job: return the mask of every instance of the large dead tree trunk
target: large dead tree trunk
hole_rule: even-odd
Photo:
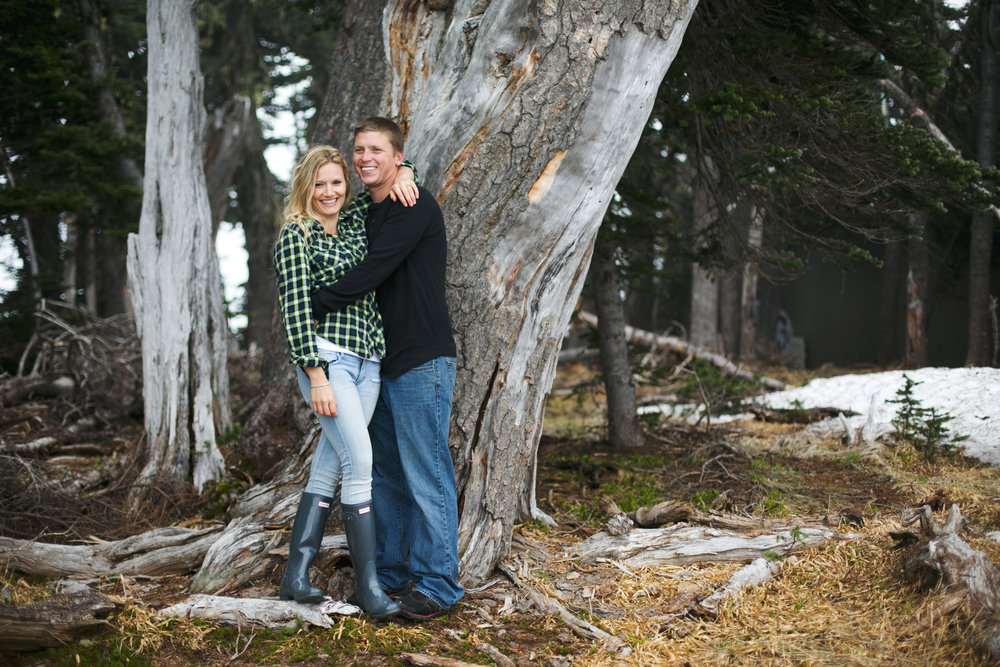
[[[148,0],[147,20],[149,42],[148,109],[144,193],[139,234],[128,237],[128,278],[137,329],[142,341],[146,443],[139,492],[143,484],[192,482],[199,490],[220,477],[225,464],[216,443],[216,434],[228,429],[231,423],[226,356],[227,325],[223,314],[220,276],[212,240],[212,226],[202,161],[203,83],[198,62],[197,26],[193,2]]]
[[[614,188],[637,143],[657,89],[680,44],[697,0],[670,3],[636,0],[617,2],[498,0],[488,3],[469,0],[433,4],[411,0],[392,0],[386,4],[380,31],[388,62],[385,80],[391,82],[379,108],[402,122],[407,132],[406,154],[419,164],[423,181],[441,202],[449,232],[449,302],[460,355],[451,437],[460,491],[459,541],[464,581],[482,581],[508,550],[513,524],[533,512],[533,468],[541,427],[543,403],[555,373],[557,353],[590,261],[595,235]],[[357,77],[385,64],[361,63]],[[318,127],[330,126],[329,118],[319,118]],[[346,103],[350,94],[333,92]]]

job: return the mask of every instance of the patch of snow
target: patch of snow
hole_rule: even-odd
[[[966,455],[994,465],[1000,465],[1000,369],[980,367],[967,368],[925,368],[912,370],[846,375],[812,380],[802,387],[769,393],[760,397],[760,404],[773,408],[809,408],[826,407],[860,413],[847,419],[854,428],[861,429],[868,420],[869,411],[873,414],[875,424],[890,428],[899,405],[887,402],[897,398],[896,392],[905,385],[904,374],[916,383],[912,390],[914,398],[923,408],[934,408],[941,414],[950,415],[953,419],[944,425],[952,436],[968,436],[967,440],[958,443]]]

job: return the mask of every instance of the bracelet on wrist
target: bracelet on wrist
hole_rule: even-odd
[[[319,388],[330,386],[330,382],[328,382],[324,384],[314,385],[310,385],[311,390],[312,389]]]

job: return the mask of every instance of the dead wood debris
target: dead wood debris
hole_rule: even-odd
[[[57,594],[31,604],[23,605],[0,605],[0,646],[13,651],[27,651],[59,646],[76,639],[82,635],[106,624],[105,617],[117,607],[110,598],[89,589],[85,589],[71,593]]]
[[[59,302],[44,299],[35,314],[39,324],[21,356],[16,376],[0,381],[0,403],[7,405],[17,404],[35,395],[64,396],[70,403],[69,415],[93,415],[103,421],[110,421],[118,417],[141,414],[142,404],[141,350],[132,317],[126,314],[100,319],[85,311]]]
[[[904,511],[902,521],[904,526],[920,523],[913,552],[904,567],[904,576],[928,590],[943,584],[945,596],[933,600],[916,613],[911,624],[915,631],[925,630],[940,620],[958,612],[978,629],[979,651],[991,660],[1000,660],[1000,572],[984,552],[971,548],[959,535],[965,521],[957,505],[952,503],[943,526],[938,526],[933,519],[931,505],[926,505]],[[893,537],[899,542],[914,541],[905,539],[905,533],[894,533]]]
[[[630,342],[643,344],[654,348],[667,349],[682,355],[688,355],[707,362],[719,368],[730,375],[743,379],[756,381],[769,389],[782,390],[789,388],[785,383],[775,379],[756,375],[739,367],[731,361],[723,356],[692,344],[680,338],[672,336],[663,336],[626,325],[625,330],[626,339]],[[596,315],[581,311],[576,316],[582,321],[596,328],[598,320]]]
[[[273,629],[294,627],[298,621],[328,629],[334,625],[334,616],[359,614],[361,610],[356,606],[327,597],[320,604],[303,604],[298,602],[256,598],[243,598],[196,594],[157,612],[161,617],[194,618],[208,620],[218,624],[243,627],[250,624]]]
[[[197,529],[170,527],[156,529],[118,541],[77,545],[55,544],[0,537],[0,565],[28,575],[93,577],[127,575],[149,575],[184,574],[192,572],[201,564],[211,544],[218,538],[219,526]]]
[[[581,619],[574,615],[562,605],[523,582],[517,574],[508,565],[500,564],[498,568],[515,586],[522,593],[527,596],[541,613],[556,615],[576,634],[586,639],[597,641],[608,650],[617,650],[625,646],[625,642],[619,638]]]

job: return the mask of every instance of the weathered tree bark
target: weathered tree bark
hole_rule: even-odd
[[[218,624],[242,626],[247,623],[270,628],[294,627],[298,622],[308,623],[317,627],[330,628],[336,623],[334,616],[360,613],[359,607],[342,602],[326,600],[318,605],[303,604],[291,601],[281,601],[270,599],[238,598],[198,594],[158,611],[160,617],[201,618]]]
[[[597,237],[591,273],[598,320],[598,340],[600,351],[600,363],[605,387],[608,423],[608,438],[615,447],[627,449],[641,447],[645,442],[638,416],[635,389],[635,380],[630,366],[628,346],[625,335],[625,306],[621,296],[622,284],[619,270],[615,260],[616,247],[611,232],[605,228],[610,224],[605,215],[605,222]]]
[[[220,276],[212,238],[211,218],[202,161],[201,139],[204,118],[194,2],[149,0],[147,15],[149,43],[149,88],[144,193],[139,234],[128,237],[128,275],[136,326],[142,342],[146,444],[141,453],[146,457],[133,503],[145,491],[143,484],[191,482],[200,490],[221,476],[225,466],[215,436],[231,426],[226,355],[227,324],[223,314]]]
[[[389,87],[382,20],[386,2],[369,0],[346,0],[334,42],[336,47],[329,64],[329,87],[317,118],[312,138],[313,144],[329,144],[349,155],[348,149],[353,145],[353,128],[366,117],[384,115],[383,103]],[[354,178],[355,187],[361,187],[360,182]],[[426,156],[415,156],[424,161]]]
[[[118,541],[84,545],[54,544],[0,537],[0,563],[16,571],[31,575],[100,577],[139,574],[153,576],[191,573],[201,564],[211,544],[221,535],[218,527],[196,530],[177,527],[167,527],[153,530]]]
[[[696,1],[667,4],[632,0],[595,10],[583,1],[541,3],[513,0],[483,4],[466,0],[456,2],[448,13],[429,10],[424,4],[399,0],[388,4],[385,27],[392,79],[386,107],[409,126],[407,151],[426,165],[425,180],[442,204],[450,235],[449,300],[460,356],[451,439],[460,489],[459,547],[464,581],[481,582],[508,550],[514,523],[533,514],[534,461],[540,436],[544,400],[554,377],[558,350],[589,264],[594,238],[613,191],[637,143],[659,85],[678,48]]]
[[[351,75],[353,80],[390,82],[379,108],[407,129],[406,155],[418,161],[423,181],[441,203],[449,233],[448,299],[459,352],[451,441],[460,494],[459,543],[463,582],[482,581],[508,550],[514,523],[533,513],[534,465],[545,397],[554,378],[558,349],[589,264],[595,235],[614,188],[637,143],[659,85],[678,48],[697,0],[669,3],[634,0],[596,6],[581,0],[538,3],[527,0],[457,0],[444,10],[416,0],[391,0],[386,5],[380,32],[388,62],[385,77],[378,77],[378,58],[369,58]],[[329,108],[350,99],[349,88],[331,76],[334,99],[317,127],[335,127]],[[347,62],[350,42],[338,44],[334,62]]]
[[[29,605],[0,605],[0,647],[6,650],[21,651],[32,651],[47,647],[61,646],[77,639],[83,634],[106,625],[105,616],[115,609],[115,603],[107,597],[89,589],[73,593],[57,594]]]
[[[220,592],[262,575],[268,566],[269,555],[278,545],[277,534],[268,532],[266,527],[289,523],[295,512],[299,497],[306,484],[309,464],[319,439],[319,429],[317,425],[301,441],[296,455],[288,458],[282,467],[268,483],[256,485],[247,490],[229,509],[230,522],[206,555],[190,586],[192,592]]]
[[[930,277],[930,267],[928,242],[925,237],[928,215],[925,211],[912,214],[910,221],[912,225],[920,230],[921,238],[909,240],[907,248],[908,260],[908,269],[906,279],[906,342],[904,358],[904,366],[908,368],[922,368],[928,364],[927,345],[927,333],[928,301]]]
[[[994,232],[994,222],[986,211],[976,213],[972,216],[969,264],[969,325],[966,365],[986,366],[996,362],[993,358],[991,302],[991,254]],[[997,45],[1000,40],[998,5],[997,0],[983,0],[980,4],[980,73],[981,79],[979,97],[977,151],[977,162],[984,167],[995,167],[997,163],[997,133],[1000,122],[1000,71],[998,67]]]
[[[650,566],[662,564],[682,565],[705,562],[717,562],[750,561],[770,553],[785,555],[807,547],[819,546],[838,535],[836,529],[820,525],[806,525],[787,523],[783,526],[771,526],[772,532],[751,536],[738,532],[706,527],[690,526],[683,523],[660,529],[635,529],[622,536],[614,536],[602,531],[574,546],[571,553],[583,563],[593,562],[599,558],[610,558],[631,566]]]

